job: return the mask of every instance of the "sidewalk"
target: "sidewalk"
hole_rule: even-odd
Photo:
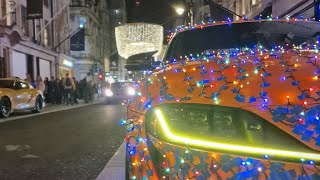
[[[91,105],[96,104],[102,103],[104,100],[104,98],[97,98],[95,97],[94,101],[91,103],[83,103],[85,102],[81,100],[77,101],[79,102],[79,104],[69,105],[64,104],[58,105],[46,105],[43,109],[41,113],[37,113],[35,114],[28,111],[24,112],[20,112],[14,113],[8,118],[0,119],[0,123],[26,118],[40,115],[45,114],[61,111],[66,110],[82,107]]]

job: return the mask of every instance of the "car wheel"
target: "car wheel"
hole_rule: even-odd
[[[0,117],[5,118],[9,117],[11,112],[11,103],[9,98],[7,97],[3,97],[0,102],[1,111],[0,113]]]
[[[41,97],[39,96],[38,96],[35,102],[35,106],[33,111],[34,113],[38,113],[42,111],[43,107],[43,101]]]

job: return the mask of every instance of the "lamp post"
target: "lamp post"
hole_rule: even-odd
[[[182,16],[185,12],[186,10],[183,4],[181,3],[177,5],[175,9],[176,13],[180,16]],[[190,19],[190,24],[193,25],[194,19],[192,7],[192,5],[193,7],[192,2],[189,2],[188,10],[188,14],[187,14]]]

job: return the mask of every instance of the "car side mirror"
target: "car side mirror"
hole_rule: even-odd
[[[248,123],[247,126],[247,130],[251,131],[255,131],[258,132],[262,131],[262,128],[260,124],[256,123]]]

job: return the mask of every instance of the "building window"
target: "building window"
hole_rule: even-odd
[[[81,28],[85,27],[86,22],[86,18],[84,17],[80,17],[79,27]]]
[[[210,4],[211,0],[203,0],[203,5],[207,5]]]
[[[41,39],[41,34],[38,35],[38,32],[39,34],[41,28],[40,21],[39,19],[35,19],[34,22],[34,31],[35,29],[34,34],[34,38],[35,44],[36,42],[39,46],[40,45]]]
[[[3,19],[6,15],[7,11],[6,10],[6,1],[4,0],[5,1],[1,1],[0,8],[0,23],[1,25],[5,25],[6,23],[5,24],[5,19]]]
[[[51,30],[50,25],[46,25],[48,24],[48,21],[45,21],[46,29],[45,27],[44,34],[44,45],[47,46],[51,46],[51,36],[52,38],[51,34]]]
[[[29,36],[29,23],[27,19],[26,7],[21,5],[21,12],[22,28],[23,30],[25,35],[28,36]]]
[[[49,0],[44,0],[43,3],[44,1],[44,6],[48,7],[49,5]]]
[[[203,20],[204,22],[208,22],[211,21],[211,16],[210,12],[207,12],[203,14]]]

